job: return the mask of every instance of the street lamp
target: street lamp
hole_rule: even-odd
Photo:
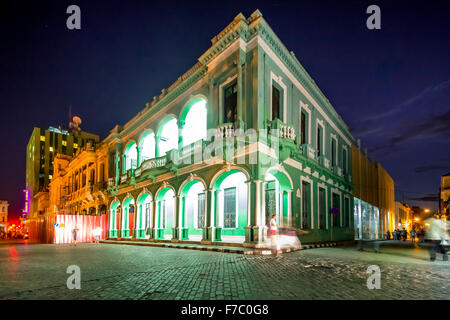
[[[424,209],[425,213],[429,213],[430,211],[430,209],[425,209],[425,211]]]

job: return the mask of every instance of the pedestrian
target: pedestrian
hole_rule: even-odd
[[[391,236],[390,232],[388,229],[386,234],[387,240],[390,240]]]
[[[404,226],[401,232],[401,237],[403,241],[406,241],[407,237],[407,231]]]
[[[411,240],[414,244],[416,239],[416,234],[415,229],[412,229],[410,232],[410,233]]]
[[[94,243],[96,244],[99,244],[100,237],[102,230],[100,227],[98,227],[93,230],[94,239]]]
[[[75,225],[74,229],[72,230],[72,234],[73,238],[72,238],[74,246],[76,246],[77,242],[77,235],[79,230],[77,226]]]
[[[276,257],[280,257],[280,253],[278,241],[277,236],[278,238],[277,232],[278,234],[278,228],[276,220],[276,216],[277,215],[273,214],[269,225],[270,229],[269,229],[271,240],[271,247]]]
[[[435,218],[431,218],[426,220],[427,224],[426,224],[428,228],[425,232],[425,241],[427,244],[430,256],[430,261],[436,261],[436,253],[443,253],[443,261],[447,261],[448,257],[445,248],[445,243],[447,239],[447,235],[446,232],[445,227],[442,220]]]

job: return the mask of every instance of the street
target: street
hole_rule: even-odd
[[[342,247],[311,249],[287,253],[278,259],[270,256],[233,254],[192,250],[107,244],[80,244],[76,246],[65,245],[25,244],[0,244],[0,299],[202,299],[392,299],[449,299],[450,263],[442,261],[442,255],[433,263],[428,261],[428,254],[425,250],[400,247],[382,247],[379,254],[369,251],[358,252],[355,247]],[[66,282],[69,275],[66,271],[69,265],[78,265],[81,271],[81,289],[68,290]],[[378,265],[381,271],[381,289],[368,290],[366,283],[369,276],[366,272],[369,265]]]

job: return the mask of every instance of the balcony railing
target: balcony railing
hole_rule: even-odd
[[[216,130],[215,138],[218,139],[222,139],[232,137],[234,136],[234,125],[231,123],[227,123],[220,125]]]
[[[268,128],[269,126],[272,135],[278,135],[279,138],[282,138],[291,140],[295,142],[296,135],[295,132],[295,128],[282,122],[282,121],[278,119],[274,119],[268,123]]]
[[[135,170],[135,176],[137,177],[141,175],[144,171],[155,168],[163,167],[165,166],[167,162],[167,158],[166,156],[162,156],[162,157],[155,158],[153,159],[145,160],[138,169]]]

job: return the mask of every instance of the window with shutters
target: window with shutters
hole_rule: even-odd
[[[224,122],[227,123],[234,123],[237,119],[237,83],[235,80],[233,83],[228,86],[224,89]]]
[[[281,116],[281,107],[280,109],[281,103],[281,97],[280,90],[274,85],[272,85],[272,119],[270,120],[278,119],[282,119]]]
[[[276,185],[275,181],[269,181],[267,184],[265,191],[265,202],[266,222],[269,223],[271,219],[271,218],[275,213],[276,215]]]
[[[165,228],[166,226],[166,200],[162,200],[160,203],[161,209],[160,214],[161,212],[161,221],[160,226],[161,224],[161,228]]]
[[[197,222],[197,228],[200,229],[204,227],[205,225],[205,194],[203,193],[199,193],[198,196],[198,203]]]
[[[236,187],[234,187],[230,188],[224,189],[224,228],[236,228],[237,226],[237,198]]]
[[[321,188],[319,188],[319,228],[322,229],[326,229],[326,202],[325,189]]]
[[[306,114],[303,112],[301,112],[301,122],[300,126],[301,130],[301,144],[306,144]]]
[[[333,222],[333,226],[338,226],[338,222],[340,218],[339,215],[342,214],[340,211],[339,195],[335,193],[333,193],[332,196],[332,207],[337,209],[338,214],[332,214]]]
[[[310,184],[305,182],[302,182],[302,229],[308,229],[309,227],[309,218],[310,212],[309,214],[310,208]]]

